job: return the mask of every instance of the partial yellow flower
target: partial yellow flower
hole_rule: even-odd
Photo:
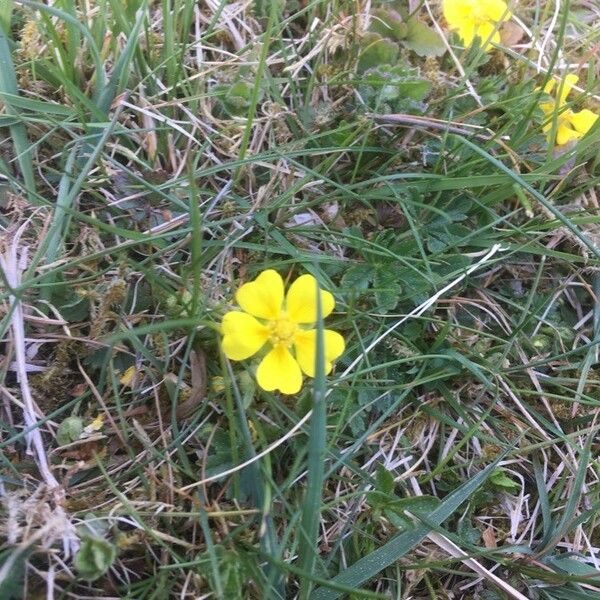
[[[91,423],[84,428],[83,433],[84,434],[88,435],[100,430],[104,427],[105,415],[100,413]]]
[[[579,78],[573,74],[568,74],[558,85],[556,96],[555,100],[539,103],[547,118],[542,130],[547,133],[549,143],[554,143],[551,138],[554,127],[554,119],[556,113],[556,145],[563,145],[583,137],[592,127],[599,116],[587,108],[577,112],[566,107],[567,98]],[[557,84],[556,80],[550,79],[544,88],[544,92],[548,94],[552,93]]]
[[[137,373],[137,370],[135,366],[130,366],[120,377],[119,381],[123,386],[132,388],[134,380]]]
[[[260,363],[256,373],[258,384],[266,391],[278,390],[285,394],[294,394],[300,391],[304,374],[311,377],[315,376],[317,330],[313,327],[317,320],[317,280],[311,275],[305,274],[296,279],[285,294],[283,278],[275,271],[270,269],[262,272],[254,281],[242,285],[236,294],[236,300],[242,310],[226,312],[222,320],[222,346],[224,354],[231,360],[244,360],[256,354],[267,344],[270,349]],[[328,374],[332,369],[334,361],[344,352],[345,344],[343,337],[335,331],[324,329],[324,342],[325,370]],[[334,310],[335,300],[331,292],[320,290],[322,317],[327,317]]]
[[[457,31],[466,47],[471,45],[476,37],[480,38],[484,51],[490,51],[493,47],[492,43],[500,43],[499,24],[510,19],[511,14],[506,3],[502,0],[443,0],[443,14],[450,29]]]

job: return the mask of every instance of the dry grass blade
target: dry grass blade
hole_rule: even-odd
[[[0,124],[0,536],[0,597],[269,600],[356,597],[382,598],[522,597],[536,593],[548,600],[583,598],[598,588],[598,446],[600,315],[600,204],[595,190],[600,179],[600,124],[553,140],[565,123],[584,129],[599,111],[597,52],[600,10],[593,1],[491,0],[463,15],[473,29],[452,22],[461,0],[159,1],[141,0],[0,0]],[[335,301],[323,322],[288,322],[294,302],[286,292],[302,274],[311,274]],[[246,311],[239,289],[271,269],[286,283],[255,295],[269,310]],[[267,364],[275,381],[294,374],[294,395],[265,383]],[[309,367],[309,342],[319,333],[319,370]]]
[[[470,557],[458,546],[446,537],[436,532],[430,532],[427,536],[431,541],[450,555],[461,560],[467,566],[483,578],[487,580],[499,588],[511,598],[514,600],[529,600],[528,597],[522,594],[512,586],[507,583],[488,569],[487,569],[476,560]]]
[[[38,422],[41,416],[35,404],[29,383],[25,329],[25,322],[21,298],[13,294],[17,289],[23,293],[22,275],[27,266],[28,246],[21,243],[21,237],[30,223],[29,219],[17,230],[0,255],[0,267],[11,290],[10,303],[10,327],[15,369],[21,393],[23,425],[26,430],[27,450],[33,457],[43,483],[44,490],[39,501],[22,503],[20,510],[26,512],[25,517],[31,521],[31,531],[21,528],[16,520],[12,526],[16,529],[15,536],[22,537],[20,544],[2,570],[3,577],[10,575],[10,563],[39,540],[43,540],[44,547],[49,548],[60,539],[62,545],[64,558],[68,559],[73,557],[79,546],[79,540],[71,519],[63,505],[65,495],[64,490],[52,472],[44,440]]]
[[[59,484],[50,469],[44,442],[40,430],[36,425],[39,417],[36,413],[36,409],[28,382],[24,319],[22,304],[20,298],[10,295],[12,339],[15,357],[16,370],[23,400],[23,418],[25,426],[29,431],[27,435],[28,446],[35,458],[41,476],[49,488],[59,494]],[[20,244],[21,236],[30,223],[26,221],[15,234],[5,250],[4,255],[0,255],[0,266],[11,289],[16,290],[20,288],[22,284],[21,276],[27,267],[28,247]]]

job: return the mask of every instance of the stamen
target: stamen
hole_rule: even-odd
[[[269,340],[272,345],[284,345],[286,348],[292,346],[298,328],[297,324],[286,318],[282,318],[268,323],[269,331],[270,335]]]

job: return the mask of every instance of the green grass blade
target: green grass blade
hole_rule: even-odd
[[[273,522],[270,483],[261,471],[260,463],[254,462],[247,466],[245,472],[254,505],[262,512],[262,518],[260,542],[262,551],[277,560],[279,556],[279,547],[276,530]],[[238,427],[244,452],[244,459],[248,460],[253,458],[257,455],[252,442],[252,435],[249,428],[244,402],[238,387],[235,383],[232,388],[236,406]],[[262,596],[266,599],[280,600],[284,597],[283,588],[283,581],[279,569],[273,564],[269,564],[265,570],[265,575],[268,581],[268,594]],[[232,381],[235,382],[235,377],[228,364]]]
[[[309,574],[314,572],[318,554],[318,533],[321,514],[323,484],[324,480],[324,465],[326,445],[326,427],[327,423],[326,406],[326,392],[324,342],[324,334],[320,286],[317,291],[317,330],[316,367],[314,384],[312,413],[308,441],[308,465],[307,488],[302,510],[299,551],[299,561],[300,569]],[[300,594],[301,600],[308,598],[313,587],[313,581],[309,578],[302,578]]]
[[[18,96],[17,81],[8,39],[4,28],[0,26],[0,97],[4,101],[7,114],[11,116],[18,116],[18,109],[11,104],[10,97]],[[35,178],[30,147],[24,123],[18,122],[9,126],[16,153],[16,157],[30,202],[34,204],[39,204],[35,199]]]
[[[365,556],[333,578],[333,582],[350,587],[359,586],[375,576],[403,556],[424,539],[431,529],[424,525],[419,525],[413,529],[400,534],[373,552]],[[488,478],[502,458],[502,455],[471,479],[449,495],[436,510],[432,512],[429,519],[432,524],[440,525],[454,513]],[[334,590],[320,587],[310,596],[310,600],[334,600],[340,597],[340,593]]]
[[[97,99],[97,106],[104,112],[108,112],[116,96],[122,91],[129,76],[129,68],[135,52],[139,45],[139,36],[143,22],[146,18],[146,10],[147,0],[145,0],[138,11],[135,23],[128,35],[127,42],[116,63],[105,88],[99,91],[99,95]]]
[[[256,72],[255,84],[252,90],[245,128],[240,145],[239,156],[239,160],[244,160],[249,144],[255,118],[255,114],[259,99],[261,87],[263,84],[263,77],[266,67],[269,49],[272,38],[272,32],[277,12],[277,2],[271,2],[267,26],[265,32],[259,61]],[[241,169],[237,169],[237,178],[242,173]]]
[[[0,6],[0,27],[7,36],[10,35],[10,31],[12,12],[14,8],[14,4],[13,0],[5,0]]]
[[[123,107],[118,107],[109,123],[105,125],[103,131],[97,140],[95,146],[90,148],[90,155],[83,165],[81,171],[73,183],[71,183],[71,171],[75,158],[78,154],[78,149],[74,150],[68,160],[59,188],[59,194],[52,224],[48,234],[39,247],[28,270],[33,271],[40,259],[45,258],[48,262],[52,262],[64,236],[70,217],[73,213],[72,207],[76,198],[80,193],[85,181],[103,150],[106,143],[112,134],[118,122]],[[53,274],[49,273],[42,281],[47,282],[53,280]]]
[[[69,193],[71,184],[72,172],[78,150],[74,148],[67,159],[65,170],[59,184],[57,200],[51,224],[45,242],[41,244],[44,249],[45,260],[50,264],[54,262],[67,229],[69,220],[69,210],[72,206],[74,196]],[[41,290],[41,297],[46,300],[50,299],[52,291],[52,287],[43,287]],[[49,274],[43,282],[53,282],[55,279],[54,274]]]
[[[584,488],[586,475],[589,467],[591,452],[591,448],[595,435],[589,435],[585,445],[579,453],[577,470],[568,495],[568,499],[559,521],[551,530],[552,536],[542,547],[537,549],[538,555],[542,556],[554,550],[556,545],[572,528],[582,496]]]
[[[542,545],[549,541],[552,531],[551,527],[552,523],[550,504],[546,487],[542,466],[540,463],[539,453],[533,453],[532,462],[539,499],[542,519]]]
[[[562,212],[546,199],[544,195],[538,192],[519,175],[506,166],[500,161],[478,146],[465,138],[455,136],[460,142],[469,147],[474,151],[479,154],[500,170],[508,175],[524,189],[528,192],[548,211],[577,237],[596,258],[600,259],[600,249],[568,218],[564,216]]]
[[[98,49],[94,39],[89,30],[74,17],[65,12],[44,4],[30,0],[17,0],[19,4],[24,5],[34,10],[40,10],[60,19],[70,26],[76,28],[86,39],[94,62],[94,66],[96,81],[96,89],[104,89],[105,73],[103,63]]]

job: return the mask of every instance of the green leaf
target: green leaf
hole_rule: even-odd
[[[545,597],[549,600],[597,600],[598,596],[592,592],[588,591],[584,591],[574,586],[566,586],[562,587],[545,587]]]
[[[360,89],[363,94],[367,91],[367,96],[375,94],[379,101],[388,102],[399,100],[412,100],[416,102],[423,100],[431,90],[431,83],[420,77],[418,69],[410,69],[399,66],[384,65],[368,70],[365,74]]]
[[[361,40],[361,50],[358,63],[358,71],[363,72],[368,69],[384,64],[392,64],[396,62],[399,54],[399,46],[394,42],[381,36],[377,33],[371,32],[367,32]]]
[[[408,25],[404,23],[401,15],[397,11],[390,9],[380,8],[373,11],[372,20],[370,27],[370,31],[377,33],[382,36],[398,40],[405,38],[408,33]]]
[[[357,587],[375,576],[407,553],[422,541],[430,531],[430,527],[426,525],[418,525],[414,529],[401,533],[376,550],[363,557],[340,573],[332,579],[333,583],[351,587]],[[433,525],[440,525],[447,519],[467,500],[479,489],[495,469],[499,461],[503,458],[504,453],[493,462],[444,499],[438,508],[428,515],[428,521]],[[320,587],[311,595],[310,600],[334,600],[340,597],[341,593],[336,590],[325,587]]]
[[[382,312],[387,312],[394,309],[398,302],[401,291],[401,287],[397,280],[397,274],[393,269],[387,267],[376,269],[374,273],[374,289],[376,302],[378,309]]]
[[[489,482],[495,486],[506,490],[513,491],[520,489],[520,485],[508,477],[503,470],[499,469],[490,475]]]
[[[416,18],[411,18],[407,23],[408,30],[406,37],[400,42],[405,46],[412,50],[420,56],[440,56],[445,53],[446,48],[439,34],[437,33],[421,21]]]
[[[226,88],[222,101],[225,109],[228,114],[237,115],[241,115],[247,112],[250,106],[253,92],[253,87],[250,83],[243,80],[239,80]]]
[[[430,293],[431,293],[432,285],[426,278],[426,277],[413,269],[405,268],[397,270],[397,280],[402,281],[404,296],[409,299],[415,304],[419,304],[425,301]]]
[[[106,540],[96,537],[85,537],[80,548],[74,558],[74,566],[84,580],[92,581],[97,579],[106,573],[115,560],[117,555],[117,551],[115,546]]]
[[[368,288],[369,284],[373,279],[373,269],[370,264],[362,263],[350,267],[343,276],[341,282],[342,286],[350,291],[357,290],[364,290]]]
[[[82,418],[75,416],[70,416],[63,420],[59,426],[56,435],[56,439],[59,445],[65,445],[78,440],[84,428]]]
[[[385,494],[390,494],[394,491],[395,484],[393,476],[381,463],[377,468],[376,477],[376,489],[381,492]]]
[[[218,571],[209,575],[208,580],[211,589],[215,592],[222,591],[222,596],[230,600],[240,600],[244,598],[245,580],[244,567],[239,554],[232,550],[227,550],[220,546],[216,546],[215,551],[218,561]]]

